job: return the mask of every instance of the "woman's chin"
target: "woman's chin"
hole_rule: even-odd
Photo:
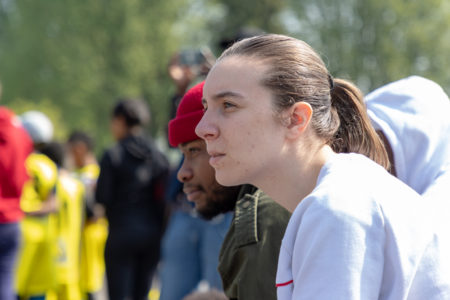
[[[236,176],[236,172],[232,172],[218,171],[216,169],[216,172],[215,177],[216,175],[216,180],[220,185],[225,186],[235,186],[243,184],[243,182],[240,182]]]

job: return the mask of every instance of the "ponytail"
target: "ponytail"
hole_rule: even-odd
[[[313,109],[313,115],[311,119],[311,127],[319,139],[330,145],[335,152],[354,152],[363,154],[389,170],[390,163],[384,145],[371,124],[367,114],[362,94],[359,89],[349,82],[339,79],[333,80],[321,58],[307,43],[287,36],[270,34],[246,39],[235,43],[221,54],[219,60],[232,56],[242,56],[263,61],[269,68],[265,73],[261,84],[273,93],[275,110],[279,114],[297,102],[305,102],[310,104]]]
[[[388,156],[383,143],[373,127],[367,114],[363,96],[359,89],[349,82],[341,79],[331,79],[331,100],[333,119],[339,120],[339,124],[338,129],[334,136],[330,141],[330,145],[335,152],[340,153],[346,153],[353,152],[363,154],[379,164],[389,171],[390,165]]]

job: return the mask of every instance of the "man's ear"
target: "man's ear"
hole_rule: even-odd
[[[313,111],[311,105],[305,102],[297,102],[289,109],[288,124],[287,128],[288,130],[287,135],[288,133],[288,138],[295,139],[304,132],[310,123]]]

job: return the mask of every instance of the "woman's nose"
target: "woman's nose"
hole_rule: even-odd
[[[214,122],[212,122],[213,118],[212,113],[208,110],[206,110],[202,118],[198,124],[197,125],[195,131],[198,136],[203,139],[207,141],[216,138],[218,135],[218,129]]]

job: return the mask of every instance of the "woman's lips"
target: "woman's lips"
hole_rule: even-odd
[[[211,166],[215,167],[219,165],[220,161],[224,158],[225,154],[214,154],[210,156],[209,162]]]

